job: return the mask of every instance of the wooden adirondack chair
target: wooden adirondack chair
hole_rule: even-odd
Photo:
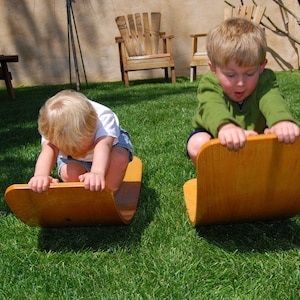
[[[116,22],[122,37],[116,37],[115,39],[118,44],[119,52],[122,81],[125,81],[125,85],[129,87],[129,81],[128,72],[142,70],[163,68],[165,71],[165,78],[168,78],[168,68],[171,68],[171,73],[172,83],[176,83],[175,68],[173,56],[172,41],[173,35],[166,35],[165,32],[160,32],[161,13],[153,12],[150,14],[151,18],[151,24],[149,21],[149,16],[147,12],[141,14],[139,13],[127,15],[127,21],[125,16],[120,16],[116,18]]]
[[[199,34],[191,34],[192,42],[192,54],[190,64],[190,81],[192,82],[196,79],[196,75],[197,67],[203,66],[207,66],[209,59],[207,55],[206,51],[199,51],[199,45],[204,45],[207,37],[207,33],[203,33]],[[264,14],[266,7],[264,6],[239,6],[234,8],[230,7],[224,9],[224,20],[229,19],[227,18],[233,17],[242,16],[247,18],[257,24],[259,24]],[[201,43],[199,42],[201,38]]]

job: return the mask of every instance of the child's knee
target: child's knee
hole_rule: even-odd
[[[208,133],[204,132],[201,132],[194,134],[189,140],[187,144],[187,151],[192,161],[195,163],[197,155],[201,147],[207,142],[211,139],[211,137]]]
[[[62,181],[67,182],[75,182],[79,181],[79,176],[85,173],[86,171],[84,167],[78,164],[74,163],[67,163],[61,167],[60,173],[60,177]]]

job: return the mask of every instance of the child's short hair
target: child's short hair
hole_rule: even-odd
[[[96,111],[86,97],[82,94],[72,90],[63,90],[47,100],[40,110],[38,121],[38,127],[40,134],[60,149],[62,149],[71,155],[77,152],[78,147],[84,139],[91,137],[95,134],[97,126],[98,118]]]
[[[240,66],[249,66],[260,65],[265,61],[267,44],[264,30],[253,22],[242,17],[237,17],[235,18],[231,18],[226,20],[209,32],[207,39],[207,50],[209,58],[213,66],[227,66],[229,62],[233,60]]]

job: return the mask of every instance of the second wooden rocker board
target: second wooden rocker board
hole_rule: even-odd
[[[300,213],[300,138],[292,144],[279,143],[275,135],[260,135],[248,137],[245,147],[237,151],[230,151],[225,147],[221,145],[218,139],[213,139],[204,145],[199,152],[197,158],[197,178],[187,181],[183,187],[186,206],[191,223],[196,226],[272,219],[287,218]]]
[[[7,188],[5,194],[5,199],[9,207],[16,216],[27,225],[32,226],[53,227],[70,226],[109,225],[117,225],[128,224],[131,222],[136,210],[141,186],[142,172],[142,162],[138,157],[134,157],[133,161],[129,163],[123,182],[115,197],[111,191],[105,190],[102,192],[92,192],[85,189],[83,183],[77,182],[51,184],[48,192],[36,193],[30,190],[27,184],[14,184]]]

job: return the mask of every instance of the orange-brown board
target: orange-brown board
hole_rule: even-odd
[[[274,219],[286,218],[294,216],[300,213],[300,138],[293,144],[279,143],[275,135],[260,135],[247,138],[246,146],[238,151],[230,151],[225,147],[221,145],[218,139],[213,139],[203,146],[197,156],[197,178],[187,181],[183,187],[186,206],[191,223],[195,226]]]
[[[142,172],[142,162],[138,157],[134,157],[133,161],[129,164],[122,184],[116,195],[107,190],[100,192],[92,192],[85,189],[83,183],[77,182],[51,184],[48,191],[41,193],[36,193],[30,190],[27,184],[15,184],[8,187],[5,193],[5,199],[10,209],[21,221],[30,226],[54,227],[69,226],[80,226],[126,224],[130,223],[136,211],[141,186]]]

